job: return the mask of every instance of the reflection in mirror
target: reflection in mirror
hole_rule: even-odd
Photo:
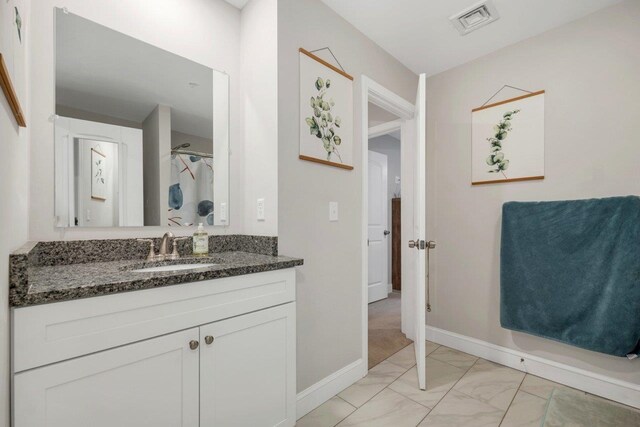
[[[229,141],[228,76],[212,69],[62,10],[56,9],[56,41],[55,200],[57,225],[61,227],[188,226],[202,222],[206,225],[228,225],[228,147]]]

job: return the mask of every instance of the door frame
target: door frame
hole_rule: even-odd
[[[362,277],[361,289],[362,297],[361,307],[362,311],[362,377],[366,376],[368,372],[368,253],[367,246],[368,224],[368,170],[369,132],[368,120],[369,116],[369,102],[397,116],[402,120],[413,119],[416,106],[373,80],[365,75],[361,75],[361,86],[361,142],[362,150],[361,154],[362,176],[362,215],[361,239],[362,269],[361,273]],[[400,129],[402,121],[396,121],[391,127],[395,126]]]

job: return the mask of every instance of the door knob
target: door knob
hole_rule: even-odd
[[[191,350],[196,350],[198,348],[199,344],[200,343],[196,340],[192,340],[189,342],[189,346]]]
[[[391,232],[388,230],[384,230],[383,234],[386,236],[390,234]]]
[[[435,249],[436,245],[436,242],[431,240],[427,242],[427,248],[430,249]]]
[[[211,345],[214,341],[214,337],[209,335],[207,336],[205,336],[205,342],[207,345]]]
[[[418,250],[425,249],[425,241],[423,240],[417,239],[415,240],[410,240],[408,244],[409,248],[414,248]]]

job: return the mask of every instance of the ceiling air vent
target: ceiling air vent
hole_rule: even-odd
[[[473,31],[497,20],[499,17],[497,10],[491,1],[484,1],[448,18],[463,36]]]

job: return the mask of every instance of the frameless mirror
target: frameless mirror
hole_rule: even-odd
[[[185,226],[200,223],[207,225],[228,225],[229,194],[229,79],[227,75],[60,9],[56,9],[55,40],[55,214],[58,227]]]

